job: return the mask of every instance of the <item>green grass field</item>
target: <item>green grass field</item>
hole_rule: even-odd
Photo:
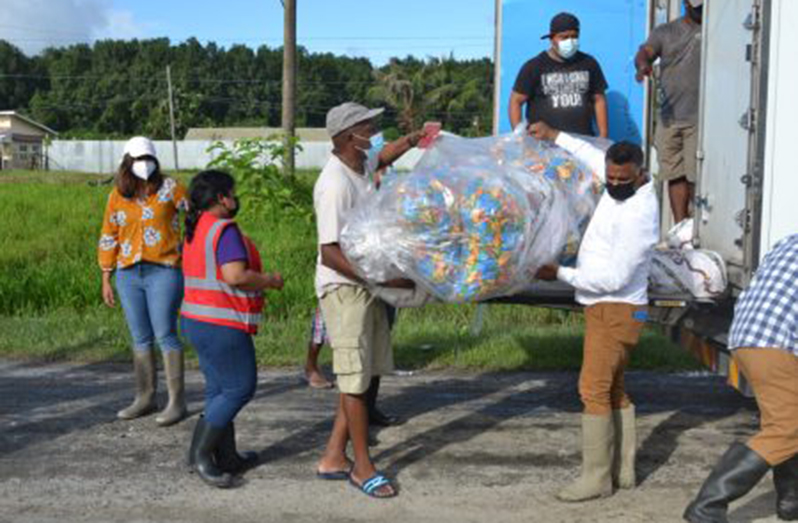
[[[129,359],[128,336],[121,310],[105,308],[100,299],[100,276],[96,260],[96,243],[109,186],[96,184],[107,177],[69,173],[34,173],[8,171],[0,173],[0,265],[0,356],[44,360],[100,361]],[[394,338],[397,365],[401,368],[432,368],[453,367],[484,370],[546,369],[578,369],[581,357],[582,315],[524,306],[492,305],[483,307],[482,331],[474,333],[477,306],[436,305],[419,310],[401,310]],[[294,366],[304,361],[311,315],[314,308],[313,277],[315,262],[314,223],[282,216],[254,216],[243,210],[240,219],[243,228],[259,245],[268,269],[281,271],[287,284],[281,293],[270,293],[265,323],[256,341],[259,364],[267,366]],[[651,330],[644,336],[632,359],[634,368],[676,370],[697,368],[691,357]],[[301,173],[301,180],[310,185],[314,181],[315,172]],[[192,173],[180,173],[178,177],[187,181]],[[323,361],[329,361],[329,351],[323,352]]]

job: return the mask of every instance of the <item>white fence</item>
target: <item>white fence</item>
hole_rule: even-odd
[[[47,150],[50,170],[54,170],[112,174],[116,171],[121,160],[125,141],[56,140],[51,143]],[[181,141],[177,143],[178,155],[178,164],[180,168],[189,170],[204,169],[214,156],[208,150],[214,141]],[[319,169],[323,167],[331,155],[332,147],[331,142],[309,142],[300,144],[303,150],[296,155],[296,167],[300,169]],[[163,169],[170,170],[175,168],[172,141],[155,141],[156,152]],[[421,156],[420,151],[412,150],[395,165],[398,169],[411,169]],[[228,146],[232,146],[232,142],[223,142]]]

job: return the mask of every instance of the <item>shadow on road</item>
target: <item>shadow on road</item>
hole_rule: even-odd
[[[514,379],[482,379],[490,376],[483,376],[476,378],[468,376],[461,379],[445,379],[431,383],[424,383],[404,388],[397,394],[383,397],[380,402],[381,408],[400,415],[403,419],[408,419],[461,403],[475,400],[500,391],[525,379],[520,376]],[[326,442],[331,430],[334,413],[331,409],[328,419],[309,426],[271,445],[260,452],[261,464],[282,460],[314,450],[321,451]]]

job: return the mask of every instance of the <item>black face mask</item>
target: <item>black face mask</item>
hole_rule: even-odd
[[[630,198],[636,194],[636,189],[634,181],[616,185],[608,184],[606,186],[606,191],[615,200],[622,202]]]

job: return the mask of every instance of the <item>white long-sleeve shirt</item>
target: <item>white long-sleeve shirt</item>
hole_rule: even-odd
[[[578,253],[576,268],[559,267],[557,278],[575,287],[577,302],[587,306],[601,302],[616,302],[644,305],[648,303],[647,291],[653,248],[659,240],[659,215],[658,202],[653,185],[650,181],[638,189],[634,196],[622,202],[615,200],[606,192],[601,198],[587,229]],[[589,166],[602,180],[606,180],[605,152],[582,139],[560,132],[555,143]]]

